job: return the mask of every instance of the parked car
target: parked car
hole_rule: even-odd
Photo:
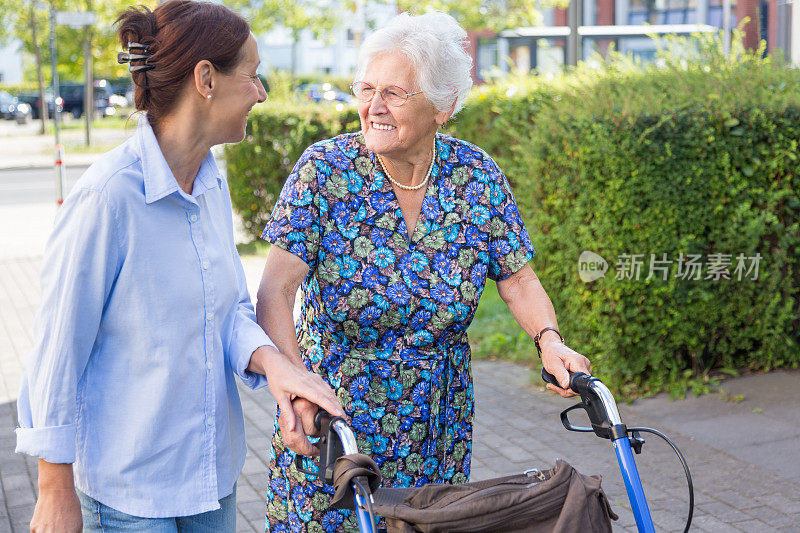
[[[125,93],[124,95],[128,103],[131,107],[135,106],[135,88],[132,84],[130,86],[126,88]]]
[[[124,96],[118,96],[113,85],[106,80],[94,80],[94,96],[99,116],[108,116],[116,114],[116,107],[127,107],[127,101]],[[105,103],[105,108],[102,108],[103,103]]]
[[[133,84],[115,84],[112,86],[113,90],[113,94],[110,98],[110,103],[116,107],[121,108],[125,108],[133,105],[133,98],[128,96],[133,93]]]
[[[328,83],[321,84],[304,84],[299,86],[298,91],[304,94],[307,99],[317,103],[338,103],[349,104],[354,101],[354,96],[342,91]]]
[[[20,124],[24,124],[30,121],[32,117],[31,108],[27,103],[21,102],[18,98],[3,90],[0,90],[0,117],[7,120],[14,120]]]
[[[31,107],[24,102],[20,102],[19,98],[5,91],[0,90],[0,118],[7,120],[15,120],[19,124],[27,124],[31,119]]]
[[[9,120],[14,118],[14,113],[18,100],[13,96],[9,93],[3,90],[0,90],[0,118],[5,120]]]
[[[84,99],[85,89],[82,83],[67,82],[60,84],[59,89],[60,96],[63,98],[63,112],[71,114],[75,118],[81,117],[84,113]],[[94,83],[94,101],[96,114],[102,117],[115,114],[115,109],[109,99],[113,94],[111,86],[106,80],[96,80]]]
[[[40,117],[40,94],[36,92],[34,93],[23,93],[18,95],[18,99],[30,106],[32,118],[38,120]],[[46,101],[48,117],[52,118],[54,114],[54,104],[52,91],[48,90],[45,93],[45,101]],[[63,100],[59,98],[59,111],[63,111]]]
[[[15,117],[15,121],[19,124],[25,124],[29,123],[32,119],[32,110],[28,103],[22,102],[18,102],[16,106]]]

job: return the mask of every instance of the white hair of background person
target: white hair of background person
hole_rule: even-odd
[[[355,80],[362,80],[370,62],[375,56],[391,52],[401,52],[409,58],[416,72],[419,88],[433,105],[440,111],[449,111],[455,101],[453,116],[461,109],[472,86],[471,70],[472,66],[472,59],[465,49],[467,42],[467,33],[452,16],[442,12],[435,11],[419,15],[411,15],[405,12],[393,18],[387,25],[368,36],[360,48]]]

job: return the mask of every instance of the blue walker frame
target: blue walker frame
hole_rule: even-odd
[[[643,441],[636,436],[630,438],[627,427],[622,424],[615,400],[609,390],[600,380],[589,375],[578,372],[570,375],[570,388],[581,396],[582,401],[561,413],[561,421],[568,430],[583,432],[593,432],[599,437],[610,439],[614,448],[633,514],[640,533],[656,533],[634,456],[633,447],[640,448]],[[351,484],[355,499],[355,512],[361,533],[377,533],[369,511],[371,507],[357,485]],[[344,454],[359,453],[354,433],[343,419],[337,417],[330,420],[329,431],[338,434]],[[592,424],[591,428],[573,426],[568,419],[568,412],[578,408],[586,410]],[[543,380],[558,386],[555,378],[542,369]]]

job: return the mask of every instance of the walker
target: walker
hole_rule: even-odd
[[[416,489],[377,488],[380,482],[380,474],[372,459],[359,454],[355,435],[344,419],[320,411],[314,421],[322,435],[318,444],[321,450],[318,472],[302,469],[301,456],[296,457],[296,466],[304,473],[322,477],[329,484],[334,485],[338,495],[333,498],[353,503],[361,533],[378,533],[376,513],[389,520],[412,520],[396,531],[510,531],[506,527],[478,526],[464,514],[463,524],[444,528],[440,523],[446,507],[436,507],[436,512],[426,512],[414,508]],[[692,520],[694,504],[693,486],[690,472],[682,453],[668,437],[654,429],[643,427],[628,427],[622,423],[615,400],[609,390],[599,379],[580,372],[570,374],[570,389],[579,394],[582,401],[562,411],[560,419],[568,431],[592,432],[598,437],[610,440],[614,448],[639,533],[654,533],[655,529],[634,458],[634,453],[640,454],[644,443],[640,433],[651,433],[664,439],[677,454],[685,472],[689,491],[689,510],[684,532],[688,531]],[[558,469],[572,468],[560,461],[555,468],[548,471],[530,470],[521,475],[453,486],[429,485],[425,487],[454,487],[474,507],[481,490],[495,498],[500,493],[505,499],[516,498],[527,507],[516,507],[517,511],[537,506],[537,499],[549,491],[534,493],[556,477]],[[569,412],[579,409],[586,410],[592,427],[574,426],[569,419]],[[514,531],[534,531],[535,518],[527,517],[527,526]],[[543,369],[542,376],[545,381],[559,386],[554,377]],[[491,511],[477,517],[483,523],[488,523],[487,516]],[[527,497],[526,490],[532,494],[528,500],[520,500]],[[608,507],[610,518],[617,518]],[[590,479],[579,474],[582,479]]]

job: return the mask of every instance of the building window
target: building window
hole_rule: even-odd
[[[636,25],[649,23],[650,24],[691,24],[697,22],[696,16],[697,0],[632,0],[630,6],[628,18],[628,23]],[[712,2],[721,0],[710,0]]]
[[[722,6],[723,0],[709,0],[708,19],[708,24],[715,27],[722,28],[723,11]],[[735,16],[735,9],[737,4],[737,0],[731,0],[732,20],[732,27],[735,28],[738,23]]]
[[[498,65],[498,46],[496,38],[478,38],[477,45],[477,54],[476,69],[478,77],[483,78],[482,73],[490,70],[494,67]]]

